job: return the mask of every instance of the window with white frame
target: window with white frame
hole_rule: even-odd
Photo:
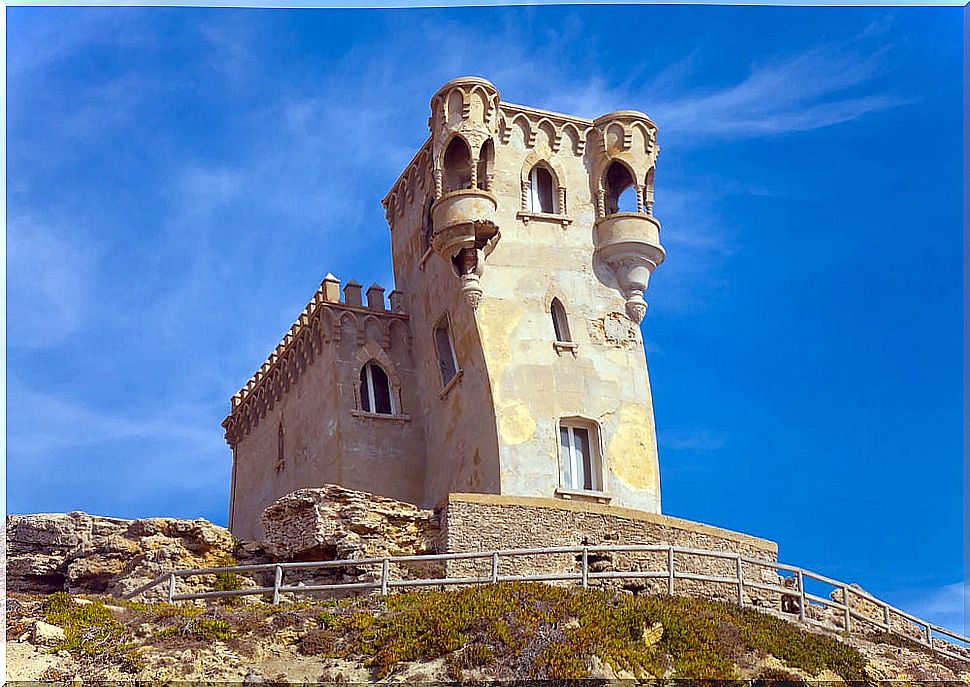
[[[555,214],[555,191],[552,173],[543,164],[536,164],[530,173],[529,211],[537,213]]]
[[[450,332],[449,321],[447,315],[440,319],[434,330],[434,338],[438,357],[439,367],[443,387],[447,386],[455,377],[459,370],[458,364]]]
[[[570,420],[562,420],[560,424],[560,446],[561,484],[563,489],[581,491],[603,491],[602,469],[597,428],[594,423]]]
[[[370,361],[361,368],[360,375],[360,388],[361,410],[365,412],[387,415],[395,415],[393,396],[388,377],[381,366],[374,361]]]

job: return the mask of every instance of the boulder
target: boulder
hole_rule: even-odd
[[[364,492],[356,491],[330,484],[319,488],[298,490],[279,499],[265,510],[262,516],[264,536],[263,546],[267,554],[279,560],[300,560],[353,559],[390,556],[419,555],[436,551],[441,531],[435,511],[422,509],[412,504]]]
[[[65,631],[60,627],[38,620],[34,625],[31,634],[31,640],[35,645],[54,646],[66,640]]]

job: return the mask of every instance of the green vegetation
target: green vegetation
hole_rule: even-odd
[[[43,599],[42,608],[45,621],[61,627],[65,633],[65,640],[53,648],[52,652],[65,650],[116,663],[129,672],[137,672],[141,666],[134,644],[123,642],[124,626],[115,619],[103,603],[96,601],[85,604],[74,604],[67,593],[58,592]]]
[[[835,639],[806,632],[782,620],[724,603],[677,597],[635,596],[598,590],[565,589],[539,584],[513,583],[442,592],[412,592],[369,601],[370,605],[384,604],[379,610],[364,604],[344,604],[318,616],[321,626],[300,639],[300,652],[337,657],[362,656],[381,678],[386,677],[399,662],[446,657],[453,677],[468,668],[490,664],[497,676],[557,679],[588,678],[591,657],[595,655],[615,669],[627,671],[640,678],[670,676],[715,679],[737,678],[735,659],[747,651],[775,655],[790,666],[816,675],[826,668],[849,680],[863,680],[865,660],[858,652]],[[659,623],[663,633],[651,641],[649,631]]]

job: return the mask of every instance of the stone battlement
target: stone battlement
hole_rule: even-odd
[[[404,313],[403,294],[395,290],[389,294],[389,309],[384,296],[385,289],[375,283],[364,292],[360,284],[352,279],[344,285],[342,299],[339,279],[329,272],[296,321],[270,355],[245,384],[231,399],[231,411],[222,423],[227,443],[234,446],[240,432],[247,433],[281,397],[321,351],[323,345],[333,340],[338,340],[350,329],[362,343],[368,323],[376,323],[382,340],[390,340],[390,321],[406,321],[409,317]]]

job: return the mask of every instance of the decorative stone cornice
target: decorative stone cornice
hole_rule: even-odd
[[[366,341],[367,322],[377,323],[380,334],[380,343],[385,349],[389,347],[393,323],[397,322],[404,327],[408,344],[411,340],[407,324],[409,317],[404,312],[400,292],[392,292],[394,310],[387,310],[382,302],[376,302],[376,292],[382,290],[374,284],[369,291],[374,291],[374,299],[369,299],[368,305],[352,305],[339,301],[339,281],[329,273],[303,311],[275,349],[241,389],[231,397],[231,411],[222,423],[227,443],[234,448],[239,438],[251,432],[322,352],[324,346],[345,336],[354,336],[359,345]]]
[[[634,125],[642,128],[649,140],[654,140],[656,127],[647,116],[637,112],[625,111],[605,115],[595,120],[501,101],[498,106],[498,136],[502,143],[508,143],[514,126],[518,121],[526,129],[526,146],[534,147],[539,131],[544,130],[548,135],[552,152],[560,152],[565,142],[569,142],[573,154],[581,156],[585,153],[590,134],[599,126],[611,123],[617,123],[626,129],[624,138],[628,147]],[[404,199],[412,200],[417,191],[426,194],[433,191],[432,166],[433,162],[431,154],[433,138],[429,136],[394,183],[382,201],[391,230],[394,226],[394,218],[401,215],[405,206]]]

